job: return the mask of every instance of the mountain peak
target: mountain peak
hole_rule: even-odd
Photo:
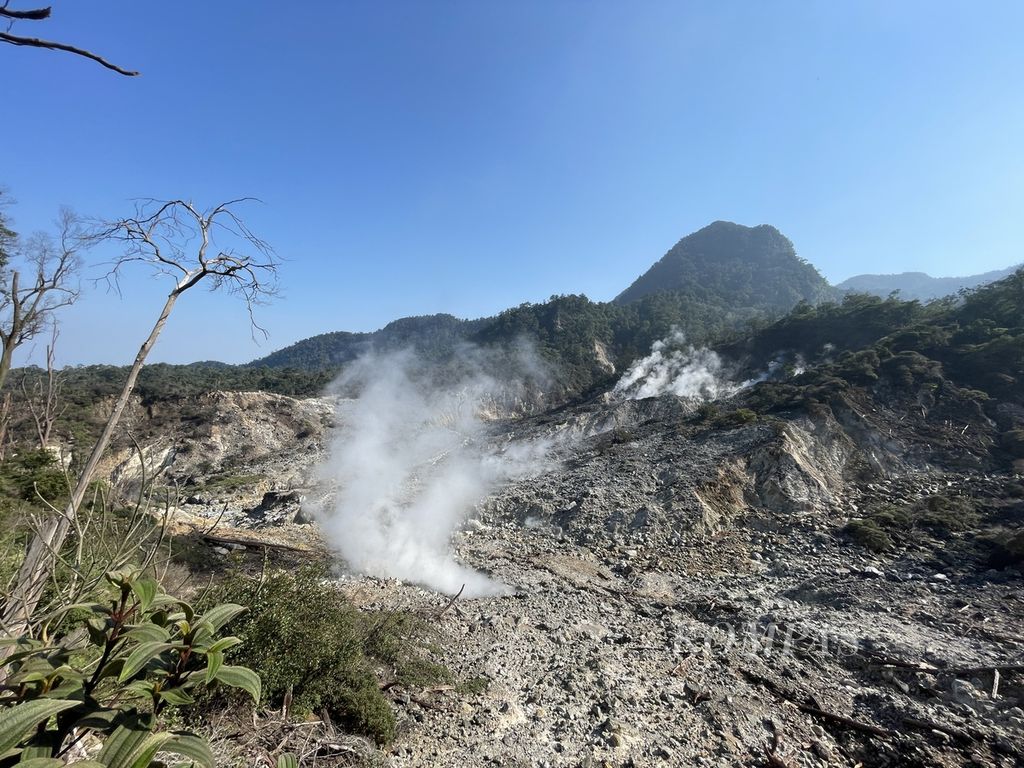
[[[665,292],[702,293],[712,292],[727,295],[738,304],[759,305],[786,310],[802,300],[816,302],[830,293],[828,284],[815,268],[798,257],[791,241],[772,225],[764,224],[751,227],[720,219],[683,238],[645,273],[614,300],[620,303],[628,303],[652,294]]]

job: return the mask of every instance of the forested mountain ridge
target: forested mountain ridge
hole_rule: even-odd
[[[615,299],[616,303],[628,303],[652,294],[670,291],[686,293],[704,300],[726,300],[738,305],[786,311],[801,301],[815,302],[834,296],[834,291],[813,265],[798,257],[791,241],[774,227],[767,225],[749,227],[725,221],[717,221],[683,238],[658,261]]]
[[[292,367],[308,370],[334,370],[370,350],[383,351],[411,347],[429,357],[445,354],[486,321],[460,320],[449,313],[401,318],[376,331],[360,333],[339,331],[322,334],[304,339],[250,363],[248,367]]]
[[[488,318],[465,320],[446,314],[402,318],[370,333],[333,332],[305,339],[246,365],[235,366],[210,361],[185,365],[152,364],[144,368],[136,391],[144,404],[211,391],[264,391],[293,396],[318,395],[342,367],[365,352],[413,348],[425,362],[442,369],[457,358],[456,352],[468,345],[497,352],[490,362],[525,342],[550,370],[553,386],[550,403],[574,397],[611,385],[635,359],[647,354],[653,343],[678,328],[690,344],[716,346],[727,359],[746,365],[752,377],[781,352],[809,362],[871,346],[888,335],[925,322],[928,334],[947,334],[935,328],[961,324],[954,314],[968,312],[987,296],[1003,295],[1020,274],[982,290],[962,304],[952,300],[925,304],[851,293],[840,302],[813,267],[796,257],[788,240],[771,227],[744,227],[719,221],[682,241],[685,250],[711,240],[738,243],[761,271],[776,275],[804,275],[801,290],[815,298],[794,302],[795,293],[782,300],[779,285],[752,298],[751,277],[730,275],[735,257],[712,259],[703,245],[705,284],[650,293],[635,300],[622,300],[631,288],[613,302],[595,302],[582,295],[553,296],[543,303],[525,303]],[[72,410],[84,415],[91,405],[117,392],[126,370],[115,366],[87,366],[64,370],[62,381]],[[44,372],[30,368],[20,371],[11,384],[18,387],[26,375],[33,382]],[[1019,321],[986,320],[993,330],[1018,327]],[[998,335],[988,341],[997,346],[1019,337]],[[511,356],[498,364],[503,372],[513,361]],[[751,255],[752,243],[759,243],[760,255]]]
[[[782,319],[718,350],[727,359],[743,362],[741,376],[767,371],[771,360],[788,362],[790,370],[750,388],[743,400],[758,413],[830,409],[865,414],[895,412],[888,430],[916,429],[918,437],[932,428],[929,450],[936,454],[957,454],[962,466],[984,466],[989,455],[1024,468],[1024,272],[1023,268],[1005,278],[970,292],[961,301],[953,298],[927,303],[857,294],[814,307],[803,305]]]
[[[706,343],[757,322],[780,316],[800,302],[816,303],[836,295],[814,267],[796,256],[792,243],[775,228],[767,225],[748,227],[720,220],[684,238],[642,277],[611,302],[595,302],[582,295],[553,296],[545,303],[524,303],[489,318],[461,320],[446,314],[403,318],[371,333],[327,333],[303,340],[250,364],[254,366],[289,367],[314,371],[334,370],[369,350],[383,351],[411,346],[427,360],[443,360],[464,342],[500,347],[527,339],[558,371],[567,391],[582,392],[628,363],[674,327],[684,332],[694,343]]]
[[[863,274],[854,276],[837,284],[836,288],[842,291],[867,293],[882,297],[886,297],[895,291],[905,300],[927,301],[958,293],[960,290],[976,288],[1002,279],[1014,273],[1022,265],[1018,265],[974,275],[955,277],[933,277],[923,272],[906,272],[894,274]]]

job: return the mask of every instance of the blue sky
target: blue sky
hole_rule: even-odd
[[[247,222],[284,257],[282,298],[258,313],[271,339],[253,344],[243,306],[230,297],[197,293],[182,300],[151,360],[243,362],[310,335],[333,330],[372,330],[397,317],[443,311],[472,318],[559,293],[584,293],[596,300],[611,299],[684,235],[716,219],[777,226],[833,282],[861,272],[923,270],[935,275],[971,274],[1023,260],[1024,195],[1024,4],[1017,2],[498,2],[470,0],[435,2],[117,2],[54,0],[52,21],[13,30],[79,44],[143,75],[129,80],[71,55],[0,45],[4,86],[0,141],[0,181],[19,202],[11,213],[20,232],[46,227],[61,204],[96,217],[126,215],[135,197],[185,197],[205,205],[244,195],[265,201],[245,210]],[[91,286],[65,318],[58,355],[63,364],[130,362],[169,287],[139,269],[125,278],[122,298]]]

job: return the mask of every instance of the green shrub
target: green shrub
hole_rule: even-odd
[[[712,424],[714,427],[727,429],[741,426],[753,423],[758,420],[758,415],[752,410],[745,408],[741,408],[725,413],[713,419]]]
[[[852,521],[844,528],[844,532],[857,543],[876,552],[888,551],[896,542],[906,540],[914,530],[924,528],[941,537],[948,537],[951,533],[969,530],[978,525],[979,517],[971,500],[962,497],[937,494],[903,505],[884,504],[867,511],[864,518]]]
[[[0,492],[7,496],[31,502],[38,502],[40,497],[56,505],[69,494],[68,480],[57,464],[56,458],[49,451],[35,450],[23,450],[5,459],[0,467]]]
[[[260,679],[249,669],[224,664],[224,651],[240,641],[235,637],[218,637],[223,626],[245,609],[235,604],[215,605],[200,616],[186,603],[162,593],[157,582],[134,571],[112,571],[105,576],[113,590],[107,601],[67,607],[45,619],[40,637],[4,638],[3,643],[11,652],[0,664],[5,677],[0,694],[0,765],[29,761],[40,768],[63,765],[66,749],[89,733],[103,740],[103,746],[92,764],[116,768],[144,768],[152,764],[157,752],[177,753],[196,765],[213,768],[215,761],[208,745],[195,735],[158,730],[159,717],[166,708],[194,704],[193,691],[218,683],[246,690],[257,702],[260,697]],[[71,610],[80,616],[76,630],[55,639],[44,627],[64,619]]]
[[[718,407],[714,404],[710,402],[704,402],[698,406],[694,414],[695,418],[700,421],[710,421],[718,417],[720,412]]]
[[[941,495],[933,495],[922,499],[914,504],[909,513],[916,525],[928,528],[937,533],[948,533],[968,530],[977,525],[978,517],[973,502],[966,498]]]
[[[844,533],[858,544],[874,552],[882,552],[887,551],[893,547],[893,540],[873,519],[864,519],[852,520],[844,527]]]
[[[251,474],[237,475],[226,474],[213,477],[198,486],[195,490],[210,492],[220,491],[225,492],[232,492],[250,486],[257,484],[265,480],[264,475]]]
[[[891,530],[898,529],[908,529],[913,526],[914,520],[909,508],[887,504],[879,507],[871,511],[870,516],[871,521],[878,527]]]
[[[389,684],[424,685],[449,678],[446,669],[427,660],[424,646],[425,626],[413,616],[400,612],[382,613],[358,611],[327,579],[323,567],[306,566],[293,573],[281,572],[259,581],[236,573],[214,590],[210,598],[216,601],[236,601],[249,606],[251,610],[234,621],[230,629],[245,642],[232,658],[258,672],[263,680],[265,700],[278,707],[290,691],[294,710],[313,712],[327,711],[332,719],[385,745],[395,736],[395,716],[381,689],[383,676]]]

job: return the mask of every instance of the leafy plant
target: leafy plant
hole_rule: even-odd
[[[189,604],[161,592],[157,582],[134,571],[112,571],[105,576],[112,590],[109,601],[67,606],[49,617],[38,636],[2,639],[12,652],[0,663],[4,683],[0,692],[0,767],[17,764],[40,768],[65,765],[87,736],[103,740],[96,758],[70,763],[84,767],[143,768],[153,764],[158,752],[175,753],[198,765],[214,767],[214,760],[207,743],[193,734],[159,730],[159,717],[166,708],[194,703],[193,691],[218,683],[242,689],[258,702],[262,691],[259,677],[248,668],[224,664],[225,651],[241,642],[237,637],[219,637],[223,627],[246,609],[231,603],[215,605],[199,616]],[[73,612],[83,618],[58,640],[48,631]]]

